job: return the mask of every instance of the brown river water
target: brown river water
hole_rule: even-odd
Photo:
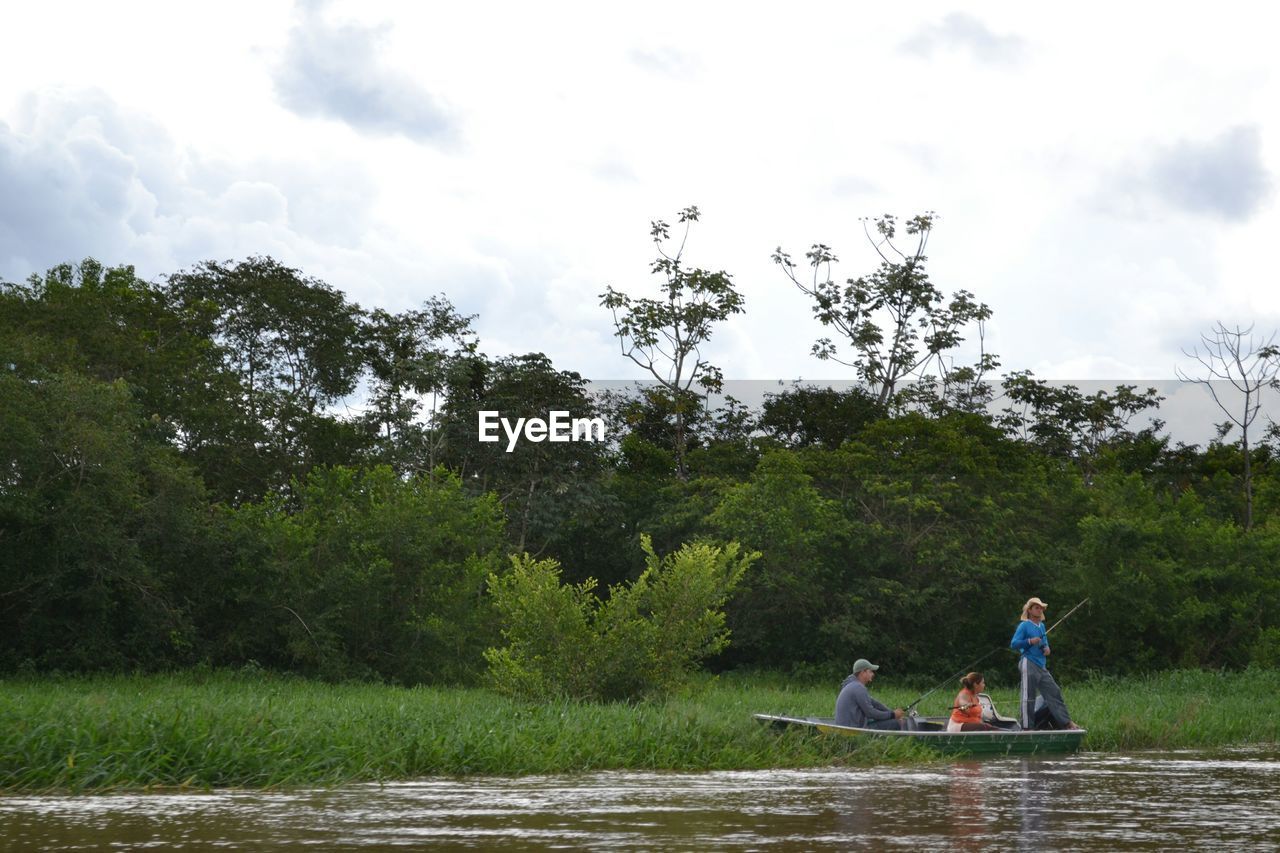
[[[1199,849],[1280,850],[1280,749],[1270,748],[1227,751],[1111,754],[1085,753],[1070,757],[961,760],[920,766],[788,771],[686,773],[609,772],[570,776],[446,779],[293,791],[222,791],[207,793],[0,797],[0,850],[119,850],[428,849],[771,850],[925,849],[1058,850]]]

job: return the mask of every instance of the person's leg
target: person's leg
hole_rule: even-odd
[[[1036,675],[1035,670],[1039,669],[1025,657],[1020,657],[1019,666],[1021,678],[1021,710],[1020,719],[1023,730],[1029,730],[1035,727],[1034,713],[1034,707],[1036,695]]]
[[[870,721],[866,724],[865,728],[881,730],[900,730],[902,727],[901,721],[897,719],[888,719],[886,720]]]
[[[1056,728],[1065,729],[1071,726],[1071,718],[1060,689],[1053,677],[1048,671],[1043,671],[1038,681],[1038,689],[1044,700]]]

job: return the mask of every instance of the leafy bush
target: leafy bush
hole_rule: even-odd
[[[245,544],[231,573],[226,612],[219,627],[238,641],[228,661],[247,658],[329,678],[376,677],[407,683],[459,681],[483,668],[481,653],[497,637],[483,593],[486,578],[501,562],[502,517],[495,497],[467,497],[458,477],[444,473],[401,479],[387,465],[365,470],[340,467],[314,469],[305,482],[297,483],[292,504],[279,495],[234,511],[231,526]]]
[[[594,578],[576,585],[560,583],[560,565],[554,560],[536,560],[526,554],[512,558],[512,571],[503,576],[489,575],[489,590],[504,624],[505,647],[488,649],[485,654],[494,688],[511,695],[537,699],[561,696],[600,700],[627,700],[664,693],[677,686],[699,661],[722,650],[729,642],[722,606],[758,553],[743,553],[736,542],[721,547],[703,543],[686,544],[677,552],[660,559],[647,535],[640,537],[647,567],[635,582],[610,586],[607,601],[597,597]]]

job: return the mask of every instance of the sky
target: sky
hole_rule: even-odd
[[[702,213],[686,244],[689,264],[728,272],[746,299],[745,312],[719,327],[703,354],[730,379],[852,379],[850,368],[809,355],[822,330],[807,301],[769,259],[778,246],[797,258],[818,241],[836,250],[838,280],[869,274],[878,262],[862,231],[865,217],[938,212],[928,254],[932,281],[947,294],[965,288],[992,309],[983,344],[1009,369],[1057,380],[1150,381],[1197,367],[1184,354],[1213,323],[1280,329],[1280,283],[1273,264],[1280,143],[1280,55],[1273,45],[1277,12],[1255,4],[1077,3],[1068,10],[1037,4],[671,3],[523,3],[439,4],[379,2],[45,2],[10,5],[0,37],[0,278],[12,281],[88,255],[156,278],[206,261],[269,255],[333,285],[363,307],[405,311],[442,292],[475,321],[483,350],[493,356],[538,351],[591,379],[630,379],[642,373],[622,356],[599,296],[606,286],[656,297],[648,224],[696,204]]]

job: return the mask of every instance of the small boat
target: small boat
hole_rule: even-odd
[[[1023,730],[1017,725],[1018,721],[999,715],[987,694],[979,694],[984,708],[984,719],[1000,729],[993,731],[947,732],[948,717],[908,716],[906,730],[871,729],[836,725],[832,717],[795,717],[760,714],[753,715],[756,720],[777,729],[797,728],[808,729],[824,734],[873,739],[906,738],[942,752],[988,755],[1012,755],[1070,753],[1080,749],[1086,729],[1058,730],[1039,729]]]

